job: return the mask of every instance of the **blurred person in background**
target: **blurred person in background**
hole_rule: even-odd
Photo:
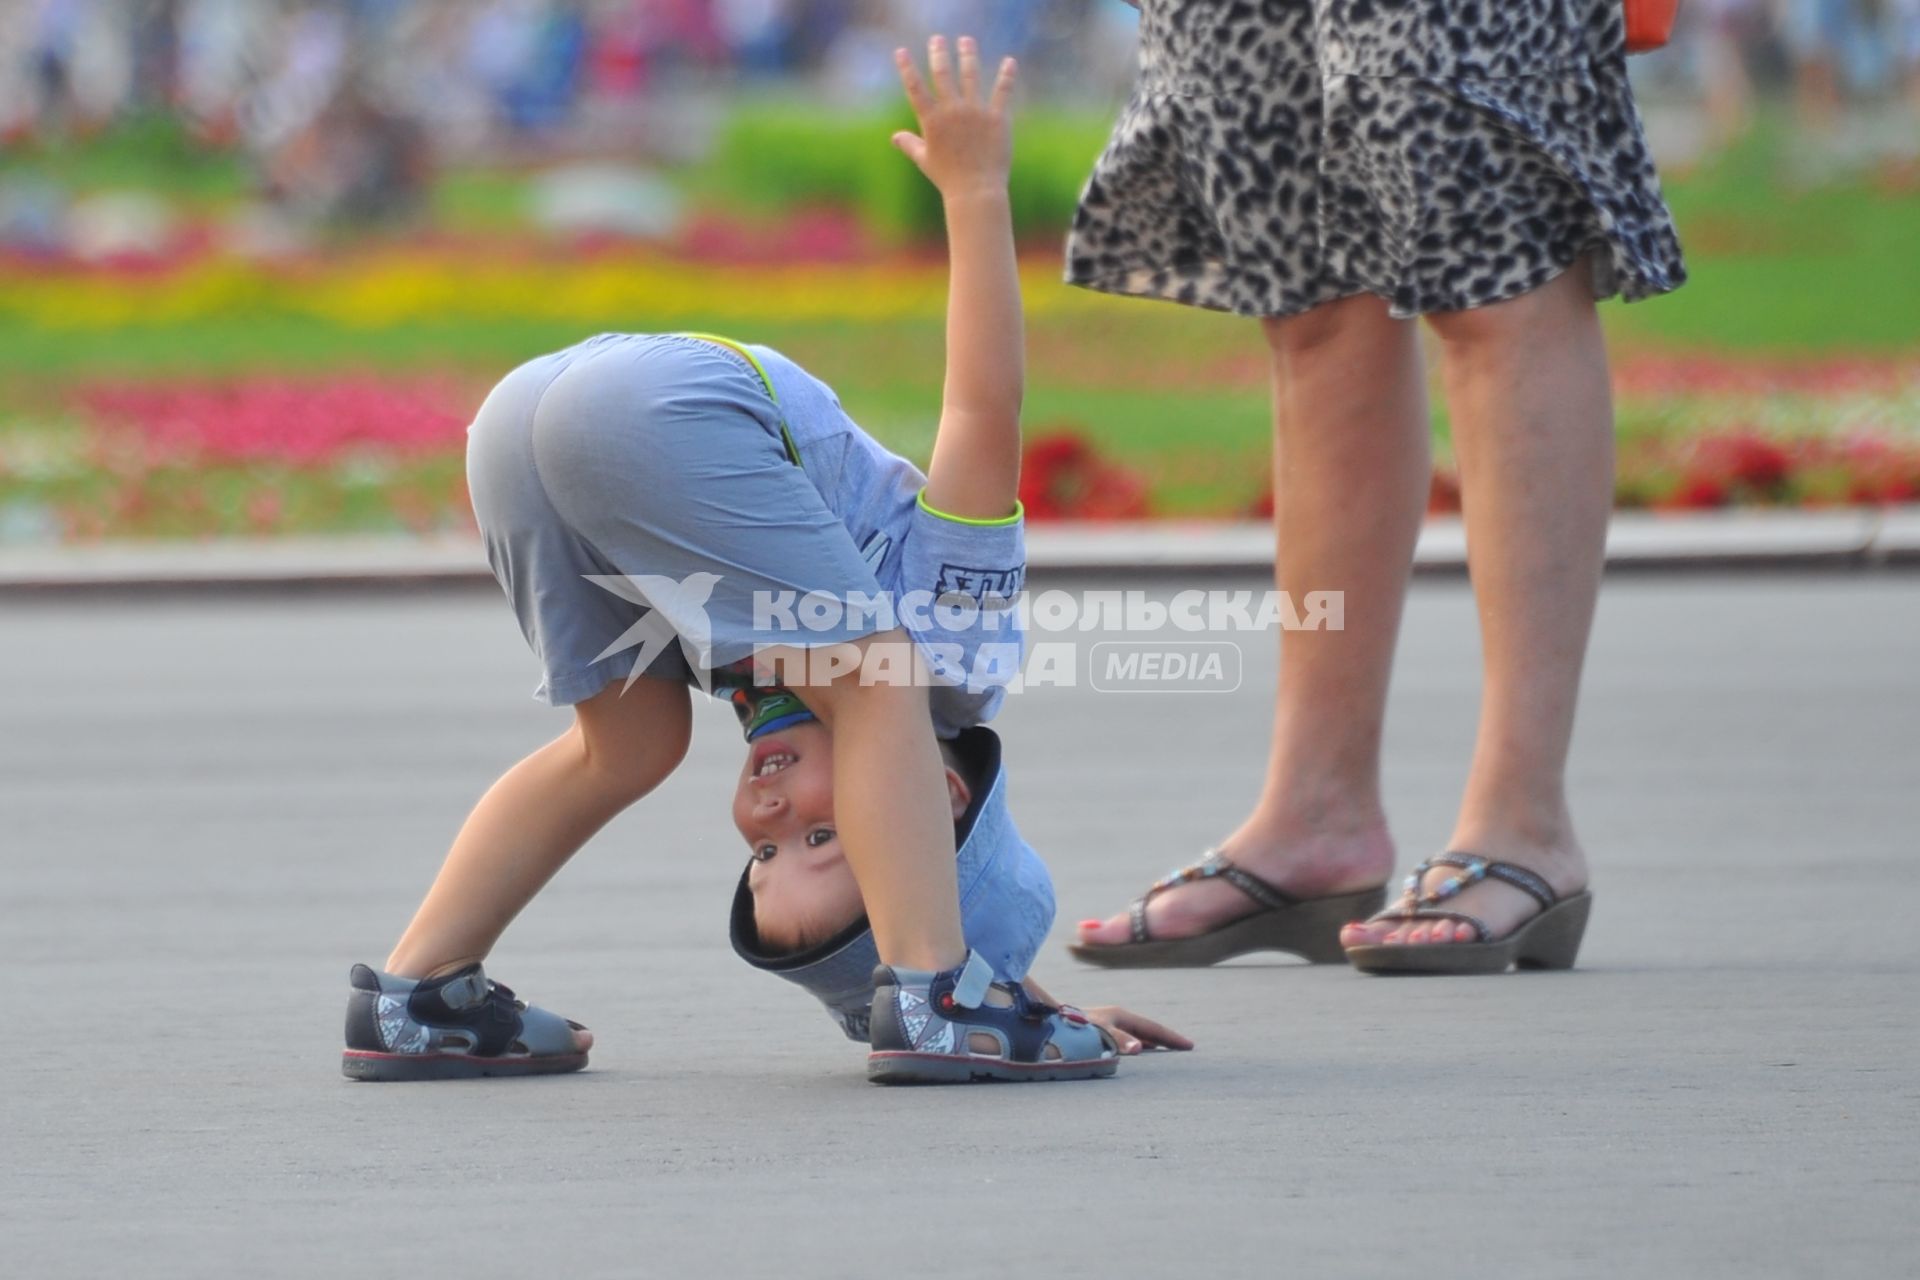
[[[1681,10],[1693,48],[1695,71],[1699,80],[1707,126],[1706,149],[1709,153],[1725,148],[1746,134],[1752,123],[1754,88],[1748,69],[1748,50],[1765,21],[1762,0],[1692,0],[1691,11]]]
[[[85,12],[84,0],[32,0],[28,21],[28,57],[33,88],[33,110],[42,131],[55,136],[67,129],[76,111],[72,79],[77,43]]]
[[[1889,86],[1902,70],[1901,62],[1912,57],[1911,41],[1914,7],[1910,0],[1786,0],[1782,33],[1794,66],[1794,100],[1802,124],[1817,133],[1835,132],[1851,100]]]
[[[307,221],[363,229],[371,225],[403,223],[423,209],[432,171],[425,136],[414,121],[383,103],[364,74],[345,77],[321,108],[266,158],[265,171],[270,195]]]
[[[796,20],[798,5],[792,0],[715,0],[715,18],[720,35],[730,50],[739,69],[748,76],[761,77],[774,76],[787,72],[792,67],[792,52],[797,30]]]
[[[1888,0],[1892,47],[1907,104],[1911,111],[1920,113],[1920,0]]]
[[[136,112],[166,109],[175,105],[179,56],[179,36],[180,0],[129,0],[126,7],[131,28],[129,42],[131,65],[129,104]]]

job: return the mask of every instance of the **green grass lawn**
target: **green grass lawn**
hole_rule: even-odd
[[[1645,303],[1608,309],[1611,332],[1630,348],[1683,346],[1781,356],[1920,351],[1920,190],[1884,191],[1869,178],[1799,192],[1780,178],[1786,139],[1782,126],[1769,122],[1707,167],[1665,185],[1687,255],[1691,281],[1677,293]]]

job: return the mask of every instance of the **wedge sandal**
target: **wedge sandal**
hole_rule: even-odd
[[[519,1000],[509,988],[489,980],[478,963],[439,977],[426,980],[406,979],[355,964],[351,973],[341,1072],[350,1079],[362,1081],[420,1081],[551,1074],[579,1070],[587,1065],[588,1053],[577,1049],[573,1033],[584,1027]]]
[[[1090,964],[1113,968],[1150,967],[1204,967],[1245,954],[1266,951],[1288,952],[1316,963],[1338,963],[1345,958],[1338,937],[1343,926],[1380,909],[1386,900],[1384,887],[1309,900],[1295,897],[1233,863],[1215,849],[1200,861],[1163,877],[1132,903],[1129,910],[1131,941],[1121,944],[1069,944],[1072,956]],[[1173,939],[1152,939],[1147,922],[1147,906],[1155,896],[1178,885],[1216,877],[1237,888],[1259,907],[1255,912],[1196,935]]]
[[[1391,907],[1370,917],[1369,921],[1441,920],[1467,924],[1476,933],[1476,942],[1399,944],[1379,943],[1346,948],[1346,956],[1356,969],[1369,974],[1496,974],[1517,968],[1562,970],[1573,968],[1591,909],[1592,893],[1584,889],[1562,898],[1536,873],[1518,865],[1450,851],[1421,863],[1407,878],[1401,898]],[[1539,912],[1502,938],[1495,938],[1486,924],[1474,916],[1440,906],[1470,886],[1493,878],[1529,894],[1539,905]],[[1421,888],[1427,872],[1437,866],[1457,870],[1430,890]]]
[[[882,966],[875,970],[868,1079],[879,1084],[933,1084],[1077,1080],[1113,1076],[1118,1066],[1117,1048],[1108,1034],[1076,1009],[1050,1005],[1032,998],[1019,982],[997,981],[990,963],[975,950],[963,965],[937,973]],[[991,994],[997,989],[1006,1004],[996,1003]]]

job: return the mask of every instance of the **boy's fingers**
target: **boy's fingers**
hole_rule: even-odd
[[[932,104],[917,67],[908,51],[904,48],[895,50],[895,61],[902,84],[910,105],[917,116],[924,116]]]
[[[936,98],[942,100],[955,98],[956,92],[947,43],[943,36],[935,35],[929,39],[928,50],[929,72]]]
[[[1015,59],[1006,56],[1000,63],[991,95],[990,106],[997,113],[1005,111],[1009,103],[1016,77],[1017,67]]]
[[[901,131],[892,135],[892,143],[904,154],[917,165],[922,165],[925,155],[925,141],[911,132]]]
[[[1179,1033],[1152,1020],[1128,1011],[1123,1011],[1117,1021],[1124,1030],[1143,1039],[1156,1046],[1174,1049],[1192,1049],[1193,1042]]]
[[[972,37],[961,37],[958,44],[959,81],[961,95],[966,102],[977,102],[979,98],[979,61],[977,44]]]

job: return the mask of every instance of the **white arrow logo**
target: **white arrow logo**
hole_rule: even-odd
[[[638,649],[633,669],[622,688],[623,694],[676,638],[702,690],[710,692],[712,638],[711,625],[705,607],[721,575],[698,571],[680,580],[658,575],[583,575],[591,582],[626,601],[648,608],[649,612],[595,657],[595,663],[629,649]]]

